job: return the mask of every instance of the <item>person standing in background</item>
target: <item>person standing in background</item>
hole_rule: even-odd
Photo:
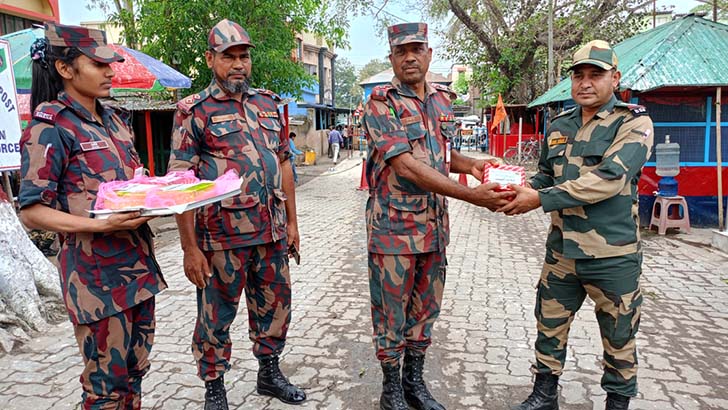
[[[333,162],[335,166],[338,161],[339,152],[341,147],[343,143],[343,139],[340,131],[340,127],[338,125],[335,129],[332,125],[331,130],[328,137],[328,141],[332,151]]]
[[[302,155],[305,153],[296,148],[294,140],[296,136],[296,132],[289,132],[289,147],[291,155],[290,158],[292,173],[293,173],[294,183],[298,184],[298,178],[296,170],[296,166],[295,163],[297,155]]]

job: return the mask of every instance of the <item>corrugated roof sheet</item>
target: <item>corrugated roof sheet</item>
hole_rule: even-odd
[[[109,105],[119,107],[131,111],[172,111],[176,110],[176,103],[173,101],[152,99],[149,95],[140,93],[133,93],[135,94],[116,95],[112,98],[104,99],[104,102]]]
[[[632,37],[614,46],[619,59],[619,67],[622,74],[620,88],[643,92],[663,87],[688,86],[688,87],[723,86],[728,85],[728,64],[724,61],[728,53],[728,26],[701,18],[693,15],[689,15]],[[567,77],[554,87],[530,103],[529,107],[570,99],[571,80]]]

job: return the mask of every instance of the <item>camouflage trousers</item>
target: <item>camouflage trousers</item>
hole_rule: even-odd
[[[642,298],[639,284],[642,258],[641,253],[608,258],[581,260],[568,259],[548,249],[539,283],[535,310],[538,332],[536,343],[536,364],[531,370],[535,373],[547,373],[561,375],[566,357],[569,328],[575,316],[588,294],[594,303],[604,349],[602,363],[604,370],[601,385],[605,391],[632,397],[637,394],[637,366],[636,335],[639,327]]]
[[[151,297],[137,305],[114,315],[89,324],[78,324],[73,327],[84,363],[84,369],[80,379],[83,390],[83,410],[141,410],[141,399],[142,379],[150,367],[149,356],[154,339],[155,325],[155,298]]]
[[[223,375],[230,367],[229,361],[231,356],[232,343],[229,330],[238,310],[241,294],[244,289],[248,315],[249,329],[249,337],[253,344],[253,354],[257,357],[280,354],[283,350],[290,319],[291,289],[286,240],[264,244],[219,251],[204,252],[211,267],[212,276],[204,289],[197,289],[197,301],[198,315],[192,342],[192,351],[198,365],[198,375],[205,381],[213,380]]]
[[[373,339],[377,357],[381,362],[396,363],[406,349],[424,352],[431,343],[432,326],[439,315],[446,274],[446,260],[445,253],[431,252],[422,254],[402,255],[389,255],[369,253],[368,258],[371,310],[373,326]]]

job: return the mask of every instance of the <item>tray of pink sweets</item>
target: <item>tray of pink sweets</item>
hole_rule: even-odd
[[[110,181],[100,185],[94,209],[88,211],[98,218],[103,219],[114,213],[140,211],[142,216],[161,216],[178,214],[238,195],[242,181],[235,171],[230,170],[214,181],[202,180],[196,178],[193,171],[177,172],[171,172],[162,177],[136,176],[132,180],[122,181]]]

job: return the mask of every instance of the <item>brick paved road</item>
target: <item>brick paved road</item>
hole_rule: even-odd
[[[435,340],[425,367],[432,391],[451,409],[499,409],[528,395],[531,379],[528,370],[536,330],[533,317],[534,285],[540,269],[547,218],[539,212],[509,219],[458,201],[451,201],[452,243],[448,250],[449,269],[442,314],[435,328]],[[310,402],[301,408],[376,410],[381,375],[371,346],[363,210],[366,193],[355,191],[360,175],[359,163],[352,159],[339,164],[336,172],[324,175],[298,188],[299,221],[302,234],[302,265],[292,267],[294,298],[293,323],[281,367],[309,392]],[[646,234],[644,289],[647,294],[639,339],[641,359],[639,398],[633,402],[632,409],[728,409],[728,398],[728,256],[708,248],[692,246],[673,239]],[[181,273],[181,253],[173,231],[163,233],[158,258],[171,287],[157,299],[158,330],[152,357],[153,369],[144,382],[144,409],[202,409],[204,389],[197,378],[189,347],[195,312],[194,290]],[[79,401],[79,357],[69,323],[56,326],[10,356],[0,357],[0,368],[6,369],[0,384],[1,409],[76,409]],[[561,400],[563,409],[602,409],[605,396],[598,385],[600,342],[591,304],[586,304],[572,328],[567,369],[562,381]],[[254,394],[257,363],[252,359],[243,310],[232,331],[236,338],[231,371],[225,377],[232,409],[279,409],[294,408]]]

